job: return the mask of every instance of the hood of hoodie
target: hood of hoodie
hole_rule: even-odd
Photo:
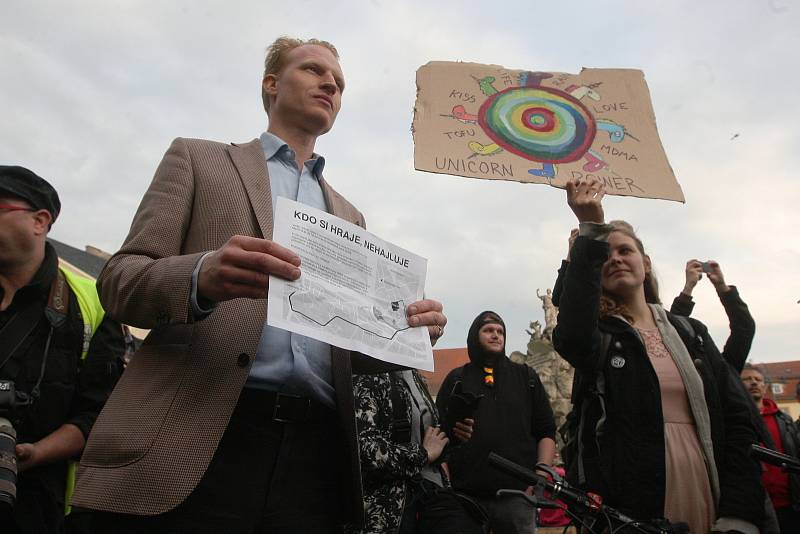
[[[773,415],[780,411],[778,406],[771,398],[764,397],[762,400],[763,407],[761,411],[762,415]]]
[[[502,326],[505,332],[506,329],[505,324],[498,314],[492,311],[484,311],[476,317],[471,326],[468,333],[467,342],[468,355],[471,362],[482,366],[486,360],[487,355],[495,357],[501,356],[505,357],[505,335],[504,339],[502,354],[492,353],[488,353],[481,345],[479,339],[479,331],[485,324],[498,324]]]

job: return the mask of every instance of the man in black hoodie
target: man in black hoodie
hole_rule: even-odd
[[[528,366],[511,362],[505,355],[505,324],[495,312],[485,311],[474,320],[468,333],[467,344],[470,363],[451,371],[443,382],[437,400],[437,407],[444,422],[460,420],[466,415],[475,420],[471,439],[454,448],[448,459],[453,487],[475,498],[488,510],[493,534],[535,533],[535,512],[523,499],[516,497],[496,498],[495,494],[498,489],[527,489],[525,484],[495,469],[488,464],[488,453],[494,452],[533,470],[539,461],[551,465],[555,452],[555,423],[548,397],[536,372]],[[455,442],[459,442],[459,434],[448,425],[447,432]],[[473,413],[465,414],[464,406],[472,407]],[[459,412],[456,417],[450,410]]]

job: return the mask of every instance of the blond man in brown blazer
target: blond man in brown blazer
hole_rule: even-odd
[[[323,41],[280,38],[269,48],[261,90],[269,119],[269,131],[250,143],[228,145],[204,140],[176,139],[168,150],[138,210],[124,245],[109,261],[98,282],[103,303],[110,314],[126,323],[152,329],[98,418],[81,459],[74,505],[96,510],[99,532],[226,532],[230,534],[264,532],[338,532],[343,522],[359,522],[363,513],[352,392],[352,370],[375,360],[265,326],[268,274],[292,280],[301,276],[299,256],[272,242],[274,189],[287,188],[277,175],[295,179],[295,199],[311,198],[332,214],[364,227],[364,217],[321,177],[321,157],[314,153],[316,138],[331,129],[340,107],[344,80],[335,47]],[[409,305],[411,326],[427,326],[433,342],[441,336],[446,322],[440,302],[425,300]]]

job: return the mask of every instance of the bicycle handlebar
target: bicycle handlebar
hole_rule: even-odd
[[[753,444],[751,447],[751,455],[758,460],[772,465],[780,467],[785,471],[793,473],[800,473],[800,459],[793,456],[781,453],[768,448]]]
[[[598,504],[582,491],[576,491],[572,488],[561,481],[555,481],[551,483],[544,477],[527,468],[509,460],[491,451],[488,458],[490,464],[517,479],[534,486],[541,483],[554,497],[560,498],[569,505],[591,509],[596,508]]]
[[[574,509],[574,514],[586,516],[596,516],[600,514],[620,525],[613,532],[619,532],[625,525],[649,534],[674,534],[688,532],[688,526],[684,523],[670,523],[665,520],[642,521],[633,519],[613,508],[604,504],[580,489],[571,486],[563,480],[555,477],[553,482],[529,469],[505,458],[491,451],[488,457],[489,464],[519,480],[534,486],[539,485],[549,492],[551,500],[560,499],[566,504],[568,509]]]

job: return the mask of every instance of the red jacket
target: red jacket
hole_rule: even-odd
[[[789,474],[783,471],[780,467],[767,464],[764,464],[765,469],[762,475],[762,481],[765,488],[769,494],[775,509],[784,508],[791,506],[790,483]],[[761,415],[778,452],[784,453],[785,449],[776,417],[780,410],[776,403],[771,399],[765,397],[762,401]]]

